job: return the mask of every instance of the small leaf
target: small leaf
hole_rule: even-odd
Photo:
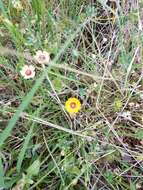
[[[130,190],[136,190],[136,185],[131,182],[130,183]]]
[[[114,100],[114,110],[116,111],[120,111],[123,105],[121,100],[117,98]]]
[[[38,175],[40,168],[40,161],[39,160],[35,160],[32,164],[27,170],[27,175],[30,176],[34,176]]]
[[[80,171],[78,167],[74,166],[70,166],[66,168],[66,172],[68,172],[70,174],[80,175],[81,172]]]
[[[110,183],[114,182],[113,181],[114,176],[112,172],[111,171],[107,171],[105,174],[105,176]]]
[[[52,82],[54,86],[55,90],[57,90],[59,93],[62,89],[62,80],[58,78],[52,81]]]
[[[140,162],[143,161],[143,154],[141,154],[137,156],[136,159],[136,160]]]
[[[80,89],[79,87],[79,94],[82,99],[86,94],[86,90],[85,89],[81,87]]]
[[[137,129],[135,133],[135,137],[138,139],[143,140],[143,129],[142,128],[138,128],[140,129]]]

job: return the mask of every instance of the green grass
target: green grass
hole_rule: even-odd
[[[143,28],[142,2],[136,3],[132,1],[117,3],[99,0],[94,2],[83,0],[70,1],[64,0],[48,0],[16,1],[21,3],[22,9],[16,9],[12,1],[4,1],[0,0],[0,188],[13,190],[20,189],[26,190],[33,189],[41,190],[45,189],[52,190],[88,190],[113,189],[140,190],[143,186],[142,174],[143,168],[142,162],[143,160],[142,148],[143,138],[143,100],[141,96],[143,92],[142,67]],[[82,105],[80,112],[73,118],[65,109],[65,103],[67,99],[74,96],[80,99]],[[38,50],[45,50],[50,53],[51,62],[43,66],[35,62],[34,56]],[[36,75],[33,79],[27,80],[21,76],[20,71],[25,64],[31,64],[35,66],[36,70]],[[126,119],[122,113],[129,111],[131,115],[132,119]]]

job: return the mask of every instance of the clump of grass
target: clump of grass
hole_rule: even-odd
[[[0,1],[0,7],[1,11],[0,20],[0,131],[0,189],[45,189],[58,190],[79,189],[83,190],[92,189],[142,189],[143,184],[142,177],[142,164],[143,158],[142,154],[143,134],[142,126],[143,122],[143,108],[142,103],[143,99],[142,78],[142,3],[129,0],[127,3],[114,1],[85,1],[81,0],[71,1],[42,1],[38,0],[26,1]],[[72,115],[65,105],[71,97],[78,101],[79,109]],[[48,61],[43,63],[35,60],[35,52],[44,52],[48,57]],[[28,79],[21,72],[22,68],[27,68],[31,64],[35,74]]]

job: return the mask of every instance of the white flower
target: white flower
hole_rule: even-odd
[[[23,66],[23,67],[20,72],[21,74],[24,78],[25,79],[27,79],[34,78],[35,74],[35,67],[31,65],[27,65]]]
[[[50,59],[50,56],[48,52],[39,50],[36,52],[36,55],[34,57],[37,62],[43,64],[49,63]]]
[[[125,111],[121,113],[119,113],[119,116],[123,117],[125,120],[132,120],[132,116],[130,111]]]

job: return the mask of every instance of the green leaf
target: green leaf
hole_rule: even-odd
[[[105,176],[108,181],[108,182],[112,183],[113,181],[114,176],[112,172],[111,171],[107,171],[106,173],[105,171]]]
[[[60,92],[62,89],[62,80],[58,78],[57,78],[52,81],[52,82],[56,91]]]
[[[39,160],[35,160],[32,164],[27,170],[27,176],[31,177],[34,176],[38,175],[40,168],[40,161]]]
[[[125,52],[127,51],[122,51],[121,55],[119,57],[119,61],[125,70],[128,68],[131,61],[131,57],[130,53]]]
[[[136,185],[131,182],[130,183],[130,190],[136,190]]]
[[[120,99],[116,98],[115,97],[114,104],[114,109],[116,112],[120,111],[123,105],[122,101]]]
[[[66,168],[66,172],[68,172],[70,174],[80,175],[81,172],[79,168],[75,166],[71,166]]]
[[[137,129],[135,133],[135,137],[140,140],[143,140],[143,129],[142,128],[138,128],[140,129]]]

